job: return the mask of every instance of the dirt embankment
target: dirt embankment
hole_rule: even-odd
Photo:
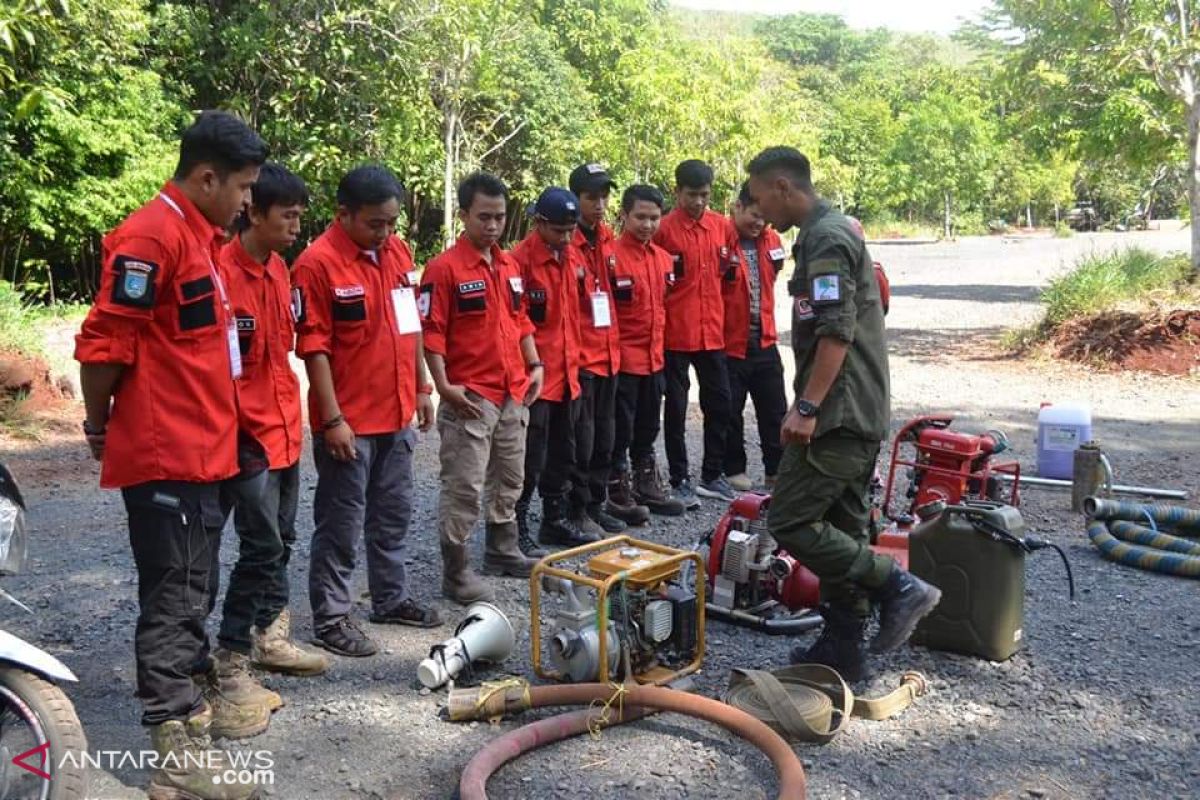
[[[1162,374],[1183,375],[1200,375],[1200,309],[1176,309],[1145,312],[1113,311],[1063,324],[1052,335],[1049,344],[1054,356],[1088,364],[1122,370],[1138,370]]]

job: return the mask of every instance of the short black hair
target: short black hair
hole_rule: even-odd
[[[249,167],[260,166],[266,162],[269,150],[264,141],[241,119],[226,112],[208,110],[201,112],[192,124],[182,133],[178,163],[174,175],[174,180],[185,180],[200,164],[211,164],[222,180],[230,174]]]
[[[796,185],[805,190],[812,191],[811,168],[809,159],[802,153],[794,148],[785,146],[777,146],[762,150],[746,167],[749,174],[756,177],[774,171],[779,171],[788,175]]]
[[[405,199],[405,190],[401,183],[390,170],[380,165],[362,165],[346,173],[339,182],[336,195],[337,204],[353,213],[367,205],[378,205],[393,199],[402,204]]]
[[[697,189],[712,185],[714,178],[714,171],[706,162],[696,159],[691,159],[681,162],[675,169],[675,182],[677,187]]]
[[[653,203],[663,210],[665,204],[663,194],[659,189],[651,185],[643,184],[633,184],[626,188],[622,197],[622,210],[627,213],[632,210],[637,201],[644,201]]]
[[[307,207],[311,199],[305,181],[278,163],[268,162],[261,167],[258,179],[251,189],[251,207],[266,215],[273,206],[291,207],[297,205]],[[243,212],[235,223],[235,228],[240,232],[250,227],[250,221],[247,213]]]
[[[460,209],[466,211],[470,209],[476,196],[480,194],[490,197],[502,197],[507,201],[509,196],[507,187],[504,182],[494,175],[483,172],[475,172],[463,180],[458,187],[458,201]]]
[[[748,181],[744,181],[741,185],[737,198],[737,202],[744,208],[748,208],[756,204],[756,203],[750,192]]]

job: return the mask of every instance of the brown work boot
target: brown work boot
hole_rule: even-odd
[[[250,656],[223,648],[219,648],[212,654],[216,672],[223,694],[233,702],[242,705],[262,704],[273,712],[285,704],[280,695],[262,685],[255,677],[251,669]]]
[[[251,633],[252,645],[251,657],[253,666],[264,670],[297,676],[315,676],[325,673],[329,666],[329,661],[324,655],[305,650],[296,645],[290,638],[290,611],[285,608],[273,622],[264,629],[253,628]]]
[[[604,507],[606,512],[630,525],[644,525],[650,521],[650,512],[648,508],[637,503],[633,495],[632,484],[632,478],[630,473],[627,469],[615,473],[608,483],[607,489],[608,497]]]
[[[442,541],[441,548],[443,563],[443,576],[442,593],[446,597],[465,606],[478,601],[495,601],[495,593],[480,577],[469,569],[466,546]]]
[[[633,495],[636,502],[647,507],[654,514],[670,516],[681,516],[686,509],[683,502],[669,493],[663,484],[652,456],[634,463],[634,476]]]
[[[147,791],[150,800],[248,800],[258,794],[254,783],[242,783],[237,780],[236,770],[223,751],[214,749],[209,735],[213,713],[207,706],[186,721],[171,720],[152,727],[150,731],[152,746],[158,756],[159,767],[152,775]]]
[[[482,570],[484,574],[525,578],[529,577],[537,561],[524,555],[519,546],[519,529],[516,521],[507,523],[486,525],[485,551]]]
[[[213,738],[243,739],[262,734],[270,724],[271,708],[264,703],[237,704],[226,693],[214,666],[209,672],[196,676],[195,680],[200,684],[204,699],[211,711],[211,725],[209,730]]]
[[[569,514],[570,520],[589,538],[594,537],[596,541],[608,537],[608,531],[588,514],[585,507],[572,505]]]

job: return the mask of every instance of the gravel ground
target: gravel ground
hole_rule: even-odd
[[[800,745],[812,797],[1177,798],[1200,796],[1200,703],[1191,692],[1200,640],[1195,583],[1112,565],[1096,556],[1063,494],[1029,490],[1021,507],[1029,528],[1065,547],[1075,569],[1079,597],[1070,603],[1061,564],[1052,553],[1029,559],[1024,649],[1004,664],[908,647],[878,661],[872,692],[892,687],[903,670],[919,669],[930,679],[931,692],[902,716],[885,722],[856,721],[829,746]],[[1160,250],[1186,248],[1186,232],[1082,235],[1067,239],[969,239],[951,244],[873,247],[893,279],[892,366],[896,424],[922,412],[950,411],[961,429],[1002,428],[1028,469],[1033,467],[1035,418],[1040,401],[1086,399],[1093,404],[1097,434],[1113,460],[1119,482],[1199,490],[1197,381],[1088,371],[1071,365],[1013,362],[999,357],[988,343],[998,332],[1036,315],[1038,287],[1084,252],[1134,242]],[[132,634],[136,607],[135,582],[119,495],[97,490],[95,471],[72,434],[52,434],[36,445],[5,443],[5,459],[27,486],[36,554],[28,573],[5,581],[5,588],[36,608],[36,617],[6,615],[5,625],[61,657],[81,678],[70,690],[94,750],[144,748],[134,693]],[[450,628],[422,631],[375,627],[384,652],[367,660],[337,660],[328,676],[314,679],[268,678],[288,701],[266,733],[246,746],[273,752],[276,766],[272,796],[295,800],[345,798],[446,798],[470,755],[499,732],[484,724],[459,726],[438,719],[446,695],[416,690],[415,665]],[[492,798],[774,798],[775,778],[765,758],[715,727],[665,715],[539,751],[502,770],[490,784]],[[453,622],[462,610],[436,596],[440,563],[435,542],[436,446],[432,435],[420,447],[410,565],[417,594],[440,605]],[[719,695],[732,667],[782,666],[792,643],[712,621],[699,690]],[[503,669],[529,675],[528,605],[521,581],[498,581],[499,601],[518,629],[518,647]],[[306,456],[300,545],[293,572],[299,635],[307,635],[307,535],[315,476]],[[685,547],[718,520],[723,508],[710,504],[675,523],[659,521],[642,536]],[[149,775],[131,769],[92,775],[94,797],[140,798]],[[221,553],[227,569],[236,556],[232,535]]]

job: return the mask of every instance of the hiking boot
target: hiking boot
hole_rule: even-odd
[[[635,464],[633,496],[637,503],[645,506],[654,514],[670,516],[681,516],[686,508],[683,503],[668,494],[662,483],[653,459],[649,458]]]
[[[574,547],[592,543],[601,539],[599,535],[587,533],[568,515],[568,504],[565,498],[543,498],[543,519],[539,530],[538,539],[542,544]]]
[[[442,542],[441,547],[443,562],[443,573],[442,592],[445,597],[466,606],[478,601],[494,602],[496,593],[477,575],[468,566],[466,545]]]
[[[866,679],[869,675],[865,637],[867,620],[848,610],[824,603],[818,610],[826,622],[817,641],[806,649],[798,645],[791,650],[790,658],[793,664],[821,664],[836,670],[847,683],[855,683]]]
[[[205,701],[210,709],[211,720],[208,731],[213,738],[246,739],[263,733],[269,725],[271,713],[270,707],[264,703],[239,704],[233,701],[226,693],[214,665],[209,671],[193,678],[199,683]]]
[[[673,485],[671,493],[672,498],[679,502],[685,510],[693,510],[701,507],[701,500],[697,494],[690,478],[685,478],[676,485]]]
[[[744,472],[732,475],[726,477],[728,484],[737,492],[749,492],[754,486],[752,479]]]
[[[904,643],[911,635],[919,621],[936,607],[942,596],[941,590],[893,564],[892,571],[884,585],[872,593],[872,597],[879,605],[879,630],[869,646],[872,653],[881,653],[892,650]]]
[[[528,500],[519,500],[516,506],[516,521],[518,528],[518,546],[523,555],[531,559],[539,560],[548,555],[548,551],[538,546],[530,531],[528,523],[528,514],[529,504]]]
[[[391,611],[383,613],[372,611],[369,616],[370,623],[379,624],[396,624],[424,628],[430,628],[439,626],[443,624],[443,620],[437,610],[431,607],[422,606],[410,598],[405,600]]]
[[[572,509],[569,516],[571,520],[586,536],[593,537],[597,540],[604,539],[607,535],[607,530],[596,521],[588,514],[585,508],[581,507]]]
[[[485,551],[482,570],[484,574],[522,578],[528,578],[537,561],[526,556],[519,547],[519,529],[516,522],[487,524],[485,534]]]
[[[586,514],[593,521],[607,534],[618,534],[624,532],[628,527],[626,523],[620,519],[606,512],[601,504],[597,503],[593,503],[586,506]]]
[[[254,667],[274,672],[296,676],[315,676],[325,673],[329,666],[329,660],[324,655],[307,651],[296,645],[290,638],[290,611],[285,608],[273,622],[264,629],[253,628],[251,635],[252,643],[251,662]]]
[[[696,494],[702,497],[730,502],[737,498],[737,493],[727,479],[723,476],[718,476],[717,478],[707,481],[702,480],[695,490]]]
[[[283,706],[284,702],[279,694],[263,686],[252,673],[249,655],[223,648],[219,648],[212,654],[217,678],[224,696],[238,705],[252,705],[257,704],[266,706],[272,712]]]
[[[371,656],[378,652],[378,647],[350,616],[344,616],[330,625],[314,631],[313,644],[341,656],[358,658]]]
[[[224,752],[213,748],[210,735],[213,712],[207,706],[186,721],[170,720],[151,727],[149,733],[153,749],[157,753],[159,766],[152,775],[146,792],[150,800],[248,800],[258,794],[256,786],[252,783],[240,783],[232,773],[237,771]]]
[[[631,526],[643,525],[649,522],[650,516],[650,511],[646,506],[637,504],[633,494],[631,473],[627,469],[616,473],[608,483],[608,496],[604,509],[607,513]]]

